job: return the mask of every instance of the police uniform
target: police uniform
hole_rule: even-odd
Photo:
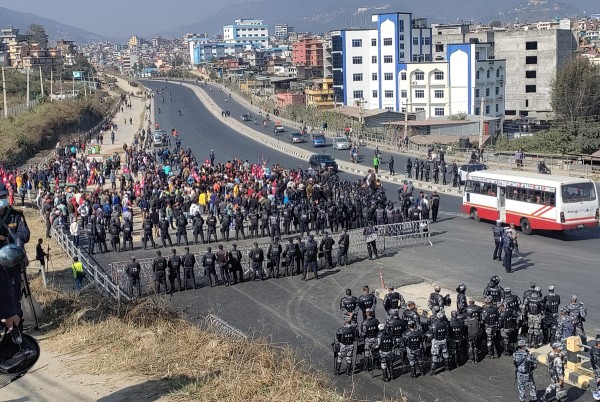
[[[424,368],[422,348],[423,348],[423,334],[421,330],[417,328],[415,323],[409,323],[409,329],[404,335],[408,361],[411,369],[411,376],[416,378],[416,370],[418,365],[421,375],[425,374]]]
[[[543,301],[541,295],[538,293],[533,293],[524,301],[523,314],[527,315],[528,325],[528,330],[527,337],[529,345],[536,347],[542,342],[542,336],[541,324],[543,309]]]
[[[392,356],[394,348],[394,337],[388,330],[384,329],[380,334],[377,340],[377,344],[379,349],[380,361],[381,368],[383,375],[383,380],[387,382],[391,381],[394,377],[393,368],[393,361]]]
[[[222,248],[222,246],[219,246],[219,249],[216,254],[216,263],[219,268],[219,272],[222,281],[225,286],[230,286],[230,281],[229,270],[227,262],[227,256],[226,252]]]
[[[343,313],[344,318],[349,315],[351,318],[351,323],[356,326],[357,322],[358,299],[354,296],[344,296],[340,301],[340,309]]]
[[[319,248],[321,252],[324,252],[325,259],[327,263],[327,267],[329,268],[333,268],[332,255],[332,248],[335,241],[330,237],[326,234],[324,238],[321,241],[320,246]]]
[[[128,249],[128,243],[129,245],[130,250],[133,250],[133,227],[130,220],[125,218],[123,226],[123,251],[127,251]]]
[[[183,237],[185,241],[186,246],[190,244],[188,243],[187,230],[187,226],[188,222],[184,214],[180,213],[176,221],[177,227],[176,237],[178,246],[180,245],[181,237]]]
[[[429,328],[431,339],[431,366],[430,375],[435,375],[438,362],[440,361],[440,355],[444,358],[446,369],[446,371],[449,371],[449,356],[447,344],[447,339],[449,330],[449,326],[447,321],[440,319],[433,322],[433,325]]]
[[[363,321],[361,325],[361,335],[364,340],[364,356],[369,365],[372,362],[368,359],[373,357],[377,344],[377,337],[379,330],[379,322],[376,318],[372,317]],[[367,367],[367,370],[371,371],[372,367]]]
[[[153,271],[155,274],[155,278],[156,294],[160,294],[160,288],[163,284],[166,293],[167,289],[166,280],[166,275],[167,263],[166,259],[159,254],[158,254],[156,258],[154,259],[153,264]],[[161,253],[158,250],[157,253]]]
[[[168,263],[169,273],[170,293],[174,293],[175,289],[175,282],[177,282],[177,286],[181,292],[183,288],[181,280],[181,269],[182,261],[180,256],[174,254],[169,257]]]
[[[487,341],[487,358],[494,358],[498,357],[498,349],[496,344],[498,332],[499,318],[499,312],[497,307],[491,305],[491,302],[486,301],[486,304],[483,308],[481,314],[481,320],[484,325],[485,332]]]
[[[564,367],[567,361],[567,358],[563,351],[560,343],[552,343],[552,350],[547,355],[548,372],[550,376],[550,383],[545,390],[542,400],[546,400],[554,389],[555,393],[556,399],[560,401],[562,397],[566,397],[566,392],[563,387],[564,375]]]
[[[205,244],[204,234],[204,230],[203,225],[204,225],[204,221],[203,217],[199,214],[198,214],[194,217],[193,222],[193,229],[194,243],[198,245],[198,236],[200,236],[200,241],[201,239],[202,244]]]
[[[203,258],[203,265],[205,272],[205,277],[208,277],[209,283],[211,287],[218,285],[218,279],[216,273],[215,265],[216,259],[215,255],[212,252],[209,247]],[[214,283],[213,281],[214,278]]]
[[[186,249],[186,253],[182,257],[182,261],[184,269],[184,280],[183,289],[188,290],[188,281],[191,280],[192,282],[192,288],[195,289],[197,288],[195,275],[194,268],[196,261],[195,256]]]
[[[519,340],[519,349],[513,353],[513,360],[516,370],[517,387],[520,401],[524,402],[526,399],[525,391],[527,386],[529,386],[529,393],[532,400],[537,400],[537,392],[534,378],[533,377],[533,372],[537,365],[537,359],[524,348],[525,344],[525,340]]]
[[[370,293],[366,293],[359,296],[357,302],[359,307],[362,312],[363,316],[363,322],[366,318],[366,310],[371,308],[372,312],[372,316],[375,317],[375,310],[377,299],[374,294]]]
[[[384,296],[383,306],[387,314],[386,321],[389,321],[396,311],[398,313],[400,308],[404,307],[405,303],[404,298],[398,292],[393,290],[395,288],[391,287],[391,291]]]
[[[264,253],[262,249],[260,249],[256,243],[254,247],[249,253],[249,257],[251,262],[253,274],[252,279],[254,282],[259,276],[261,281],[264,279],[262,264],[264,260]]]
[[[317,263],[318,247],[316,241],[310,237],[306,245],[305,254],[304,274],[302,279],[306,281],[307,270],[310,268],[313,272],[315,279],[319,279],[317,269]]]
[[[270,262],[269,278],[279,278],[280,261],[280,257],[282,249],[281,245],[279,242],[278,237],[276,237],[269,246],[267,254],[267,258],[269,258]]]
[[[556,337],[556,332],[558,324],[559,311],[559,307],[561,302],[560,296],[554,293],[554,288],[552,287],[551,293],[543,297],[544,310],[543,327],[545,343],[554,341]]]
[[[234,283],[238,283],[244,282],[244,274],[241,262],[242,256],[241,251],[237,250],[237,246],[234,244],[232,250],[228,251],[228,259],[230,264],[231,274]]]
[[[134,295],[134,287],[138,292],[138,297],[141,297],[141,284],[140,277],[141,267],[139,263],[133,257],[131,263],[127,264],[125,272],[128,278],[128,286],[129,294],[132,298]]]
[[[358,329],[348,321],[345,322],[344,326],[338,329],[336,333],[336,342],[339,347],[339,351],[337,352],[336,367],[336,373],[339,373],[342,361],[345,359],[346,363],[346,375],[351,376],[353,369],[353,365],[354,345],[355,341],[358,336]]]
[[[145,251],[147,248],[147,243],[149,240],[151,244],[154,249],[156,246],[153,236],[152,230],[153,226],[152,222],[149,218],[145,218],[143,221],[142,225],[143,233],[143,244]]]

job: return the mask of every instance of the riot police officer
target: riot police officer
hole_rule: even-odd
[[[377,299],[374,294],[370,292],[369,286],[364,285],[363,288],[363,294],[359,296],[357,302],[359,307],[363,314],[363,322],[366,318],[366,310],[371,308],[373,317],[375,317],[375,308],[377,303]]]
[[[147,248],[147,243],[149,240],[151,244],[153,248],[157,248],[155,242],[153,238],[153,232],[152,234],[153,225],[149,217],[146,217],[143,221],[142,225],[143,233],[143,240],[144,250],[148,249]]]
[[[433,311],[434,307],[434,306],[438,306],[440,310],[440,311],[444,311],[445,304],[444,297],[440,294],[441,290],[440,286],[436,285],[434,288],[434,292],[430,294],[428,301],[428,306],[431,311]]]
[[[129,244],[129,249],[133,251],[133,226],[131,220],[126,218],[125,220],[124,218],[123,229],[123,251],[127,251],[128,249],[127,245]]]
[[[267,257],[270,261],[270,265],[269,278],[278,278],[279,276],[280,262],[280,258],[282,250],[281,245],[279,241],[279,236],[276,236],[270,244],[267,253]]]
[[[409,321],[414,321],[419,329],[421,326],[421,318],[417,311],[415,302],[413,301],[408,301],[406,310],[404,310],[402,315],[403,319],[403,320],[407,325]]]
[[[166,247],[166,244],[168,241],[169,247],[172,247],[172,241],[169,232],[170,225],[168,220],[167,220],[165,216],[163,216],[161,222],[160,220],[159,225],[161,240],[163,247]]]
[[[172,249],[172,254],[169,258],[168,263],[169,272],[168,276],[170,285],[170,292],[171,294],[175,292],[175,282],[177,282],[178,287],[180,291],[184,291],[183,290],[181,279],[181,271],[180,269],[182,264],[181,257],[176,254],[176,249]]]
[[[346,363],[346,375],[351,376],[353,372],[353,366],[354,344],[355,341],[358,337],[358,331],[355,325],[351,324],[351,316],[344,317],[344,326],[338,329],[336,335],[335,350],[337,350],[335,371],[339,376],[342,360],[345,359]]]
[[[269,217],[270,233],[271,239],[273,242],[274,238],[279,238],[281,234],[280,231],[280,223],[279,216],[277,212],[275,212]]]
[[[440,360],[440,354],[444,359],[446,372],[450,370],[448,349],[447,344],[447,339],[449,331],[449,324],[447,320],[444,320],[445,316],[443,312],[439,312],[435,320],[429,329],[429,336],[431,339],[431,362],[430,375],[435,375],[438,363]]]
[[[456,289],[457,293],[456,304],[456,310],[459,316],[463,316],[468,303],[467,302],[466,292],[467,288],[464,284],[460,284]]]
[[[92,216],[90,223],[87,230],[88,249],[88,253],[89,255],[93,255],[97,236],[96,229],[96,220],[95,216]]]
[[[535,356],[529,353],[526,347],[527,343],[523,338],[518,341],[518,349],[513,354],[513,360],[516,370],[516,377],[519,396],[519,400],[523,402],[525,401],[525,388],[529,384],[531,400],[537,400],[537,392],[535,382],[533,376],[533,371],[537,366],[537,360]]]
[[[487,342],[487,358],[498,358],[498,353],[497,341],[499,318],[499,312],[497,307],[492,304],[492,296],[486,296],[484,305],[481,311],[481,320],[484,326]]]
[[[269,221],[269,214],[267,210],[263,210],[260,217],[261,223],[261,228],[260,226],[261,232],[261,237],[265,237],[265,230],[267,235],[267,236],[271,236],[270,232]]]
[[[544,339],[544,343],[554,342],[556,336],[556,332],[558,324],[559,310],[560,302],[561,304],[560,296],[555,293],[555,288],[552,284],[548,289],[549,294],[543,297],[544,312],[543,325]]]
[[[569,304],[565,306],[567,313],[571,318],[574,326],[575,331],[575,335],[580,336],[582,344],[587,344],[587,338],[583,326],[583,322],[587,314],[587,308],[582,302],[578,302],[577,297],[578,296],[572,295]]]
[[[521,302],[520,298],[516,295],[513,295],[511,289],[507,287],[503,289],[505,294],[503,301],[503,304],[506,308],[517,312],[518,314],[521,310]]]
[[[348,252],[350,239],[346,229],[344,230],[341,235],[338,241],[338,266],[346,266],[348,262]]]
[[[358,299],[352,295],[351,289],[346,289],[345,294],[346,294],[340,301],[340,311],[342,311],[344,317],[350,315],[352,324],[357,325]]]
[[[98,243],[100,250],[101,253],[106,252],[108,252],[106,241],[106,231],[104,226],[101,221],[97,221],[96,224],[96,243]]]
[[[493,256],[493,260],[498,260],[502,261],[503,240],[503,236],[505,231],[502,225],[502,220],[498,219],[495,224],[492,228],[495,245]]]
[[[240,209],[238,207],[234,216],[234,221],[235,237],[236,241],[239,240],[239,234],[241,233],[243,239],[245,240],[246,238],[244,231],[244,216]]]
[[[503,343],[504,355],[509,357],[511,354],[511,344],[517,332],[518,320],[518,311],[510,309],[503,304],[498,307],[499,315],[499,321],[500,335]]]
[[[320,243],[319,250],[324,253],[324,256],[327,264],[327,268],[333,268],[332,255],[332,249],[335,242],[329,235],[326,231],[324,235],[324,236]]]
[[[451,311],[451,319],[449,324],[448,343],[449,349],[449,353],[452,357],[454,361],[454,365],[457,369],[460,366],[463,359],[464,351],[463,346],[465,338],[466,328],[463,320],[458,317],[458,311]]]
[[[292,219],[290,208],[287,206],[285,206],[282,211],[284,233],[287,237],[290,233],[291,217]]]
[[[230,265],[231,275],[234,283],[239,283],[244,282],[244,275],[241,260],[242,260],[242,256],[241,252],[237,248],[237,244],[232,244],[232,249],[228,251],[228,258]]]
[[[373,361],[376,351],[378,330],[380,322],[373,316],[373,310],[369,308],[366,312],[366,319],[362,322],[360,334],[364,341],[364,355],[365,361],[363,362],[363,366],[368,371],[372,371],[373,367],[372,366]]]
[[[249,235],[253,238],[259,237],[258,236],[258,215],[255,210],[251,210],[249,214],[248,215],[248,219],[250,223],[249,228]]]
[[[465,320],[465,324],[467,335],[467,352],[469,360],[473,363],[477,363],[479,360],[479,349],[481,334],[481,329],[479,311],[478,309],[472,308],[467,307],[466,312],[467,316]]]
[[[405,304],[404,298],[400,294],[399,292],[395,291],[393,285],[387,285],[388,293],[384,296],[383,306],[386,312],[387,318],[386,316],[386,321],[389,321],[395,311],[399,311],[400,308],[404,308]]]
[[[230,217],[228,213],[224,213],[222,214],[221,223],[221,227],[220,229],[222,242],[223,241],[229,242],[230,221]]]
[[[378,328],[380,331],[377,341],[379,352],[380,363],[383,376],[383,381],[387,382],[391,381],[394,377],[393,366],[393,354],[395,342],[395,338],[388,328],[383,324],[379,324]]]
[[[406,329],[406,325],[404,320],[400,319],[399,315],[397,311],[395,311],[392,316],[390,320],[385,325],[386,330],[393,336],[394,344],[394,356],[397,356],[401,363],[401,374],[404,370],[405,343],[403,336]]]
[[[203,229],[204,222],[204,218],[198,213],[194,216],[193,221],[193,229],[194,243],[198,245],[198,236],[200,236],[200,241],[201,239],[202,244],[205,244],[204,233],[204,227]]]
[[[212,251],[211,247],[207,247],[207,250],[203,257],[203,262],[202,264],[204,268],[205,277],[208,277],[210,287],[218,286],[218,279],[215,266],[216,262],[216,258]]]
[[[249,254],[249,258],[251,262],[253,274],[252,279],[254,282],[259,276],[261,281],[264,280],[263,270],[262,266],[264,259],[264,254],[263,250],[258,247],[258,243],[255,242],[253,245],[253,249],[250,250]]]
[[[217,220],[212,211],[211,211],[206,221],[207,225],[207,237],[208,243],[210,243],[213,236],[216,243],[218,241],[217,236],[216,230]]]
[[[157,255],[153,262],[153,271],[155,275],[156,294],[160,294],[160,288],[162,284],[166,293],[167,291],[166,276],[167,262],[165,258],[161,256],[160,250],[155,251]]]
[[[120,234],[122,230],[121,227],[116,220],[113,219],[110,224],[109,228],[109,232],[111,236],[111,245],[112,249],[116,252],[120,252],[121,251],[120,240]]]
[[[218,250],[216,254],[216,263],[219,269],[219,274],[222,282],[227,288],[230,284],[229,267],[228,268],[227,254],[224,249],[222,244],[218,244]]]
[[[294,275],[294,266],[296,246],[295,245],[292,238],[289,238],[282,255],[284,262],[284,271],[286,277]]]
[[[187,226],[188,222],[187,219],[183,213],[180,213],[178,217],[177,216],[176,224],[177,230],[176,232],[177,246],[181,246],[181,238],[183,237],[185,241],[186,246],[188,246],[189,245],[187,233]]]
[[[131,297],[135,296],[134,295],[134,287],[138,292],[138,297],[141,297],[141,286],[140,277],[141,267],[134,256],[131,257],[131,262],[127,264],[125,270],[128,280],[128,292]]]
[[[318,248],[317,244],[312,235],[309,235],[304,254],[305,256],[305,261],[302,280],[306,280],[307,272],[308,268],[312,270],[314,275],[314,279],[319,280],[318,273],[317,261],[318,253]]]
[[[194,269],[195,264],[196,260],[195,256],[190,252],[189,247],[185,247],[185,253],[182,258],[182,262],[184,270],[184,284],[183,289],[188,290],[188,281],[191,280],[192,282],[192,288],[196,289],[197,287]]]
[[[408,361],[411,369],[411,377],[415,378],[417,375],[417,366],[419,367],[420,375],[424,375],[425,373],[423,358],[423,334],[421,330],[414,321],[408,321],[408,329],[404,334],[406,348]]]
[[[542,336],[541,323],[543,311],[543,301],[540,288],[536,286],[535,292],[528,296],[523,305],[523,315],[527,315],[528,325],[527,340],[529,345],[533,347],[538,347],[542,341]]]
[[[491,297],[491,304],[496,307],[499,305],[504,298],[504,292],[503,288],[499,285],[500,279],[496,274],[490,278],[490,282],[486,287],[483,292],[483,297]]]

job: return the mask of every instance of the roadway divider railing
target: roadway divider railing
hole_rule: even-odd
[[[101,294],[109,296],[118,302],[123,301],[129,301],[130,297],[120,288],[104,270],[100,267],[85,253],[78,247],[76,247],[70,236],[60,228],[51,226],[51,236],[69,256],[70,258],[77,257],[82,264],[86,275],[86,279],[98,289]],[[41,222],[45,222],[45,218],[40,210]]]
[[[235,339],[240,340],[247,340],[248,336],[243,332],[235,327],[231,325],[219,317],[210,313],[209,315],[204,318],[202,325],[203,329],[216,331],[220,333],[225,336]]]
[[[377,244],[379,255],[383,256],[389,253],[393,253],[404,247],[421,246],[426,245],[433,246],[430,237],[430,220],[419,220],[373,226],[377,234]],[[348,230],[349,238],[348,260],[352,261],[360,259],[367,255],[367,250],[363,228]],[[143,258],[135,260],[141,265],[140,279],[143,294],[151,294],[155,292],[153,266],[154,258]],[[125,260],[110,263],[106,271],[112,282],[121,289],[128,289],[128,279],[126,273],[126,268],[130,261]],[[207,284],[202,260],[206,247],[211,247],[214,254],[216,252],[216,246],[224,242],[219,241],[203,245],[204,251],[193,253],[196,260],[194,267],[195,280],[198,285]],[[242,255],[241,264],[246,277],[251,276],[252,271],[249,253],[253,246],[248,244],[237,248]],[[266,255],[271,240],[267,237],[256,239],[258,246],[264,251],[265,259],[262,270],[266,270],[267,259]],[[332,261],[337,261],[339,233],[332,236],[336,242],[332,250]],[[297,238],[298,234],[284,235],[282,231],[282,249],[284,251],[289,238]],[[324,254],[319,252],[319,270],[325,266]],[[315,241],[319,246],[324,235],[313,235]],[[302,241],[306,242],[307,238],[303,237]],[[162,255],[168,259],[169,255]],[[229,251],[229,246],[224,244]],[[182,277],[182,283],[186,279]]]

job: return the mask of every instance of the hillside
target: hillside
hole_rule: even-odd
[[[44,26],[49,37],[51,43],[59,39],[72,40],[79,44],[90,43],[110,39],[104,36],[100,35],[78,28],[73,27],[48,18],[41,17],[31,13],[25,13],[8,9],[0,6],[0,27],[5,28],[12,26],[20,29],[24,35],[30,25],[35,23]]]
[[[370,26],[370,14],[388,11],[392,12],[399,11],[412,12],[415,17],[428,17],[431,23],[455,23],[459,21],[473,21],[487,23],[496,19],[505,22],[524,21],[533,21],[546,20],[558,17],[580,16],[586,13],[600,12],[600,6],[591,0],[576,0],[554,1],[506,0],[502,2],[491,2],[487,0],[471,0],[465,8],[465,0],[429,0],[425,2],[418,0],[376,0],[372,2],[361,0],[305,0],[301,2],[282,2],[278,0],[258,0],[241,2],[224,8],[216,14],[194,23],[178,27],[162,34],[170,36],[180,35],[186,32],[207,33],[211,34],[220,33],[223,25],[230,23],[236,18],[263,18],[267,24],[273,26],[279,23],[286,23],[302,31],[310,31],[314,33],[324,32],[345,27],[357,27]]]

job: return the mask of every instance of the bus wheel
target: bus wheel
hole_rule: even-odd
[[[528,219],[524,218],[523,218],[520,223],[522,233],[526,234],[527,235],[531,235],[533,232],[531,225]]]
[[[478,210],[474,208],[473,210],[472,208],[471,214],[475,222],[480,222],[481,219],[479,214]]]

